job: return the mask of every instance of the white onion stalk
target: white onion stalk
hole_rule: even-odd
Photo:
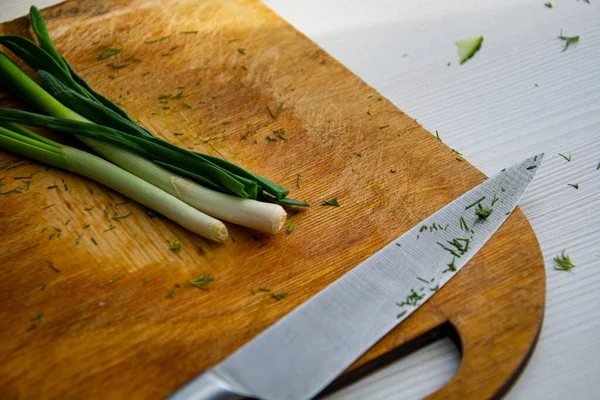
[[[189,205],[133,174],[101,158],[81,150],[60,144],[43,137],[14,124],[6,124],[0,127],[0,146],[12,152],[85,176],[110,188],[161,214],[189,230],[213,241],[222,242],[228,238],[228,230],[222,222],[197,210]]]

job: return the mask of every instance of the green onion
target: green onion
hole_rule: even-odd
[[[284,221],[278,222],[286,212],[274,203],[291,206],[309,206],[306,202],[286,198],[288,191],[280,186],[224,160],[209,156],[184,150],[154,136],[148,131],[134,122],[123,110],[89,87],[85,81],[78,76],[53,45],[41,15],[33,6],[30,11],[33,30],[42,46],[38,47],[30,40],[16,36],[1,37],[0,41],[36,71],[50,93],[43,90],[6,57],[0,52],[0,75],[4,84],[25,101],[44,113],[53,116],[55,120],[37,120],[38,126],[75,135],[107,159],[174,196],[180,197],[179,189],[171,180],[177,178],[181,181],[186,178],[186,186],[200,184],[214,190],[203,191],[202,195],[210,196],[215,191],[243,199],[267,201],[267,206],[256,207],[249,202],[242,210],[236,213],[219,205],[220,218],[268,232],[281,229]],[[187,201],[193,206],[217,216],[213,211],[204,208],[205,197]],[[30,117],[25,114],[13,115],[2,120],[34,125],[22,119]],[[117,55],[120,49],[109,49],[101,53],[102,59]],[[248,210],[256,208],[261,215],[248,215]],[[276,113],[271,113],[276,117],[284,106],[281,102]],[[68,120],[76,121],[80,125],[65,125]],[[91,122],[102,124],[93,128]],[[112,65],[117,69],[125,65]],[[167,40],[167,36],[155,41]],[[180,91],[176,98],[183,96]],[[188,190],[188,195],[196,191]]]
[[[160,213],[184,227],[209,239],[220,242],[225,240],[228,236],[226,227],[219,221],[193,208],[187,204],[134,175],[100,158],[86,152],[67,146],[59,144],[25,129],[9,123],[3,123],[0,127],[0,146],[12,152],[64,169],[80,174],[100,183]]]
[[[209,214],[238,224],[270,233],[275,233],[283,227],[286,215],[285,211],[280,205],[241,198],[214,191],[166,170],[159,165],[169,168],[214,187],[215,181],[238,193],[245,193],[246,186],[238,182],[250,182],[249,177],[256,177],[263,187],[273,193],[285,194],[285,189],[262,178],[257,177],[226,161],[206,156],[204,176],[213,178],[212,182],[200,176],[178,168],[163,161],[153,162],[130,151],[142,154],[151,159],[162,159],[168,161],[172,159],[189,160],[188,164],[196,160],[196,153],[190,153],[158,138],[132,135],[124,136],[114,129],[94,124],[85,118],[65,107],[41,88],[0,52],[0,68],[9,75],[9,79],[17,80],[24,98],[34,98],[47,113],[60,117],[49,117],[17,110],[0,109],[1,120],[18,122],[73,134],[102,155],[119,166],[196,208]],[[224,167],[239,174],[233,179],[231,173],[224,172]],[[300,202],[291,205],[306,205]]]

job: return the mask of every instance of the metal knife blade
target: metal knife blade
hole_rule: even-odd
[[[516,206],[541,164],[543,154],[539,154],[507,168],[450,203],[377,252],[218,364],[196,378],[173,394],[171,400],[204,400],[254,398],[269,400],[300,400],[314,397],[366,351],[393,328],[409,316],[457,273],[479,250],[504,222]]]

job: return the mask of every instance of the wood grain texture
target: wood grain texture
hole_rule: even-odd
[[[43,12],[58,48],[92,86],[121,104],[132,116],[154,132],[179,145],[223,157],[293,189],[291,196],[309,201],[313,207],[289,218],[297,224],[296,231],[269,236],[227,225],[235,241],[216,246],[165,220],[151,219],[135,204],[116,205],[124,199],[86,179],[31,163],[3,172],[4,192],[25,183],[17,178],[39,170],[24,193],[0,197],[0,263],[4,268],[4,278],[0,284],[0,390],[10,398],[158,398],[210,367],[394,238],[485,178],[467,162],[456,162],[456,154],[257,1],[107,1],[68,2]],[[432,397],[486,397],[498,392],[518,367],[532,345],[542,320],[545,285],[543,264],[535,236],[521,212],[517,211],[472,261],[432,299],[361,358],[353,369],[449,321],[460,334],[464,360],[457,374],[447,386]],[[217,278],[205,293],[185,283],[207,270]],[[28,34],[28,21],[21,19],[0,25],[0,33]],[[97,54],[110,46],[124,49],[115,59],[98,61]],[[279,302],[263,292],[251,293],[262,286],[290,295]],[[159,103],[160,94],[181,92],[182,99]],[[283,127],[286,140],[270,141],[265,138]],[[320,206],[321,201],[337,196],[341,208]],[[180,251],[171,253],[168,242],[178,238],[183,243]],[[104,216],[108,206],[110,216],[134,213],[119,223]],[[277,118],[272,118],[266,107],[276,108],[285,103]],[[28,322],[36,312],[44,312],[44,321]],[[0,166],[15,157],[1,152]],[[123,280],[101,287],[101,283],[123,275]],[[178,283],[174,300],[164,297]],[[295,188],[297,173],[302,174],[301,188]],[[105,65],[109,62],[128,66],[117,69]],[[50,269],[48,259],[61,271]]]

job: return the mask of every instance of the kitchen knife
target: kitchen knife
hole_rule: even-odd
[[[502,171],[453,201],[387,245],[246,344],[220,363],[206,371],[171,395],[169,400],[224,400],[250,398],[269,400],[297,400],[310,399],[320,392],[358,358],[392,329],[410,315],[456,274],[479,250],[499,228],[513,211],[541,164],[543,154],[539,154]]]

